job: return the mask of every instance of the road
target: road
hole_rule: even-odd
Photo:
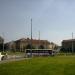
[[[19,56],[15,55],[11,56],[12,55],[8,55],[6,60],[4,60],[0,61],[0,65],[2,63],[12,62],[13,61],[17,61],[29,59],[31,58],[25,58],[25,56],[23,56],[17,55]]]

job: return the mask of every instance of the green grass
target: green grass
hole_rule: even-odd
[[[30,59],[23,60],[19,61],[14,61],[7,63],[0,64],[0,75],[75,75],[75,56],[57,56],[55,57],[38,57]]]

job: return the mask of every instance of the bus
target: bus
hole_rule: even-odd
[[[55,51],[51,49],[31,49],[33,50],[29,49],[26,49],[26,55],[29,56],[54,56],[55,55]]]

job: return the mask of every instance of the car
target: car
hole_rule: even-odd
[[[0,61],[8,59],[7,58],[7,54],[2,54],[0,51]]]

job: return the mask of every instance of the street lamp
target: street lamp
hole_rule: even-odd
[[[32,17],[31,20],[31,52],[30,50],[31,54],[31,58],[32,56]]]

